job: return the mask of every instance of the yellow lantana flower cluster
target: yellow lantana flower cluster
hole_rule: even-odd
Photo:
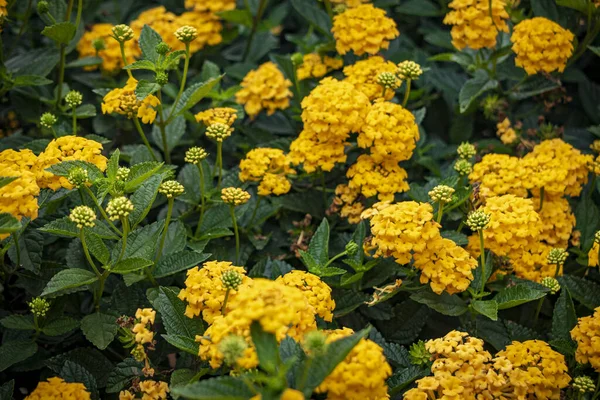
[[[113,25],[104,23],[92,25],[90,30],[85,32],[77,45],[77,49],[80,58],[98,56],[103,59],[100,67],[102,71],[110,74],[116,73],[124,67],[124,63],[121,52],[119,42],[112,38],[112,31]],[[124,43],[125,54],[128,60],[132,61],[141,55],[141,53],[136,40],[129,40]],[[93,70],[98,67],[95,66],[84,67],[85,70]],[[101,43],[100,50],[94,48]]]
[[[390,158],[377,162],[373,156],[364,154],[359,156],[355,164],[350,167],[347,172],[347,176],[349,179],[349,188],[358,190],[367,198],[377,195],[380,201],[393,201],[395,193],[404,192],[410,188],[406,180],[408,176],[406,170],[399,166],[397,161]]]
[[[262,110],[266,111],[268,115],[272,115],[278,110],[283,110],[288,109],[292,95],[290,88],[292,84],[283,74],[273,62],[266,62],[257,69],[249,72],[244,78],[241,83],[242,89],[236,93],[236,102],[244,106],[245,111],[251,118],[255,118]]]
[[[287,335],[298,340],[307,332],[316,329],[313,307],[309,303],[302,291],[294,287],[287,286],[281,282],[277,282],[264,279],[254,279],[239,287],[237,294],[231,299],[230,312],[225,316],[218,316],[202,336],[197,336],[196,341],[200,343],[199,355],[201,359],[208,361],[213,368],[219,368],[223,362],[223,356],[219,350],[219,343],[227,336],[233,334],[243,337],[250,346],[244,351],[244,356],[237,360],[237,365],[243,369],[255,368],[258,364],[256,350],[251,346],[250,327],[253,322],[259,322],[264,331],[274,334],[279,342]]]
[[[192,318],[201,314],[203,319],[209,324],[213,323],[216,318],[222,315],[222,309],[227,289],[224,285],[221,277],[225,271],[234,270],[243,276],[242,284],[248,283],[250,279],[246,276],[246,272],[243,267],[233,266],[231,262],[208,261],[204,263],[201,268],[197,267],[192,268],[187,271],[187,277],[185,281],[185,288],[180,291],[177,297],[187,303],[185,314],[187,317]],[[236,295],[236,290],[230,290],[229,299],[233,299]],[[231,306],[231,302],[228,301],[228,310]]]
[[[361,214],[364,210],[364,206],[359,199],[360,194],[360,189],[352,189],[346,184],[339,184],[335,190],[335,197],[333,201],[332,208],[332,212],[338,212],[341,217],[347,219],[349,223],[356,224],[360,222],[361,218],[360,219]]]
[[[337,365],[331,374],[327,376],[317,388],[316,393],[327,393],[327,399],[332,400],[379,400],[388,398],[386,380],[392,375],[392,370],[383,353],[383,349],[376,343],[368,339],[361,339],[341,363]],[[344,328],[329,332],[327,336],[327,344],[348,336],[354,333],[350,328]]]
[[[280,195],[288,193],[291,188],[291,183],[285,175],[296,174],[295,170],[290,167],[290,160],[282,150],[273,148],[257,148],[248,152],[245,157],[240,163],[240,168],[239,179],[243,182],[250,181],[259,182],[258,193],[261,196],[266,196],[271,194]]]
[[[502,122],[497,123],[497,135],[504,144],[510,144],[514,143],[517,139],[517,135],[515,130],[512,126],[509,118],[506,118]]]
[[[574,37],[573,33],[568,30],[563,28],[558,24],[544,17],[537,17],[529,19],[523,20],[515,26],[511,38],[513,44],[512,49],[516,54],[515,64],[524,69],[530,75],[540,72],[544,72],[549,73],[556,70],[563,72],[567,64],[567,61],[573,53],[574,48],[573,43]]]
[[[550,198],[546,197],[543,202],[543,206],[540,211],[541,202],[539,197],[533,198],[534,207],[540,217],[541,224],[540,229],[539,239],[550,246],[557,248],[567,248],[569,239],[576,223],[575,215],[572,211],[569,203],[566,198],[560,197]]]
[[[481,197],[502,196],[500,195],[511,194],[521,197],[527,197],[527,191],[524,186],[524,173],[521,167],[519,158],[503,154],[490,153],[482,157],[481,161],[477,163],[473,166],[473,170],[469,175],[469,179],[471,183],[479,183],[479,193]]]
[[[16,151],[10,149],[0,152],[0,177],[12,177],[17,179],[0,188],[0,212],[10,214],[20,220],[23,216],[34,220],[38,215],[38,204],[37,197],[40,191],[37,181],[36,173],[32,170],[37,162],[37,158],[31,150],[24,150]],[[1,239],[8,235],[0,235]]]
[[[185,0],[185,6],[186,8],[201,12],[205,12],[208,11],[214,13],[232,10],[236,8],[236,0]]]
[[[135,340],[138,344],[142,344],[153,343],[154,333],[151,329],[151,325],[154,324],[156,313],[157,312],[150,308],[146,308],[142,309],[137,309],[135,314],[136,322],[131,331],[135,334]],[[150,329],[149,330],[148,325],[150,325]]]
[[[30,395],[25,398],[25,400],[64,400],[68,399],[87,400],[91,399],[91,396],[82,383],[67,383],[61,378],[57,377],[53,377],[44,382],[39,382],[35,390]]]
[[[303,80],[313,78],[320,78],[332,71],[342,68],[343,64],[343,60],[339,58],[335,58],[327,56],[322,56],[317,53],[304,54],[302,64],[296,69],[298,80]]]
[[[577,342],[577,349],[575,355],[577,362],[584,364],[588,363],[598,372],[600,372],[600,307],[595,309],[595,310],[593,315],[581,318],[579,318],[578,323],[571,332],[572,339]]]
[[[327,322],[331,322],[333,318],[333,311],[335,308],[335,302],[331,297],[331,288],[321,280],[318,276],[299,270],[294,270],[275,280],[288,286],[300,289],[304,294],[309,303],[314,309],[317,315]]]
[[[133,78],[129,78],[126,84],[123,88],[115,88],[105,95],[101,107],[104,114],[116,113],[125,116],[130,119],[137,118],[146,124],[154,123],[157,113],[155,109],[160,103],[159,99],[153,95],[149,95],[141,101],[137,99],[135,92],[137,84],[137,80]]]
[[[97,167],[102,171],[106,170],[108,159],[101,154],[103,148],[100,143],[82,137],[72,136],[63,136],[50,142],[42,153],[38,157],[34,169],[37,176],[37,180],[39,188],[49,188],[53,190],[57,190],[62,187],[68,189],[74,188],[65,177],[56,176],[45,169],[53,165],[66,161],[73,161],[77,160],[89,162]]]
[[[382,56],[373,56],[363,60],[358,61],[354,64],[344,67],[343,71],[346,77],[344,81],[352,84],[355,88],[363,93],[372,101],[383,97],[383,91],[382,87],[377,80],[379,74],[383,72],[389,72],[395,75],[398,69],[397,65],[390,61],[386,61]],[[394,96],[394,90],[387,90],[385,96],[385,100],[391,100]]]
[[[453,25],[451,31],[452,43],[457,49],[461,50],[467,47],[477,50],[483,48],[495,48],[499,31],[505,32],[509,31],[506,21],[509,17],[506,11],[506,0],[496,0],[491,2],[488,0],[454,0],[447,6],[452,9],[445,17],[443,22],[448,25]]]
[[[208,127],[214,124],[222,124],[230,126],[228,127],[232,127],[237,118],[237,110],[227,107],[216,107],[200,112],[195,115],[195,118],[198,123],[203,123],[207,127]]]
[[[345,54],[352,50],[356,56],[360,56],[366,53],[371,54],[376,54],[382,49],[387,49],[391,40],[395,39],[399,34],[396,24],[393,19],[387,17],[384,10],[377,8],[370,4],[364,4],[354,8],[350,8],[338,15],[334,17],[332,32],[336,41],[336,48],[339,54]]]
[[[330,0],[332,4],[341,5],[346,6],[344,7],[352,8],[357,7],[365,3],[367,3],[371,0]]]
[[[166,382],[150,380],[146,380],[139,383],[139,390],[131,391],[127,390],[119,392],[119,400],[132,400],[136,399],[136,392],[139,392],[142,396],[142,400],[166,400],[169,392],[169,387]]]

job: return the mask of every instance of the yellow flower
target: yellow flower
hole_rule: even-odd
[[[242,89],[236,93],[236,100],[238,104],[244,105],[245,111],[251,118],[255,118],[262,110],[266,110],[268,115],[274,114],[276,110],[284,110],[288,108],[292,94],[289,88],[293,85],[277,67],[273,62],[266,62],[257,69],[249,72],[244,78],[241,83]]]
[[[534,206],[540,216],[541,224],[541,230],[538,239],[554,247],[567,248],[569,239],[574,228],[576,221],[568,200],[564,198],[545,196],[542,209],[540,210],[540,198],[532,198]]]
[[[139,307],[136,311],[135,317],[141,321],[141,323],[146,324],[151,323],[149,324],[154,324],[156,313],[157,312],[150,308],[139,309]]]
[[[257,148],[248,152],[246,156],[240,163],[240,169],[239,178],[241,182],[251,181],[260,182],[258,193],[261,196],[266,196],[272,194],[279,195],[287,193],[291,188],[291,183],[285,175],[297,173],[290,167],[290,160],[281,149],[269,148]]]
[[[471,183],[479,182],[479,192],[481,197],[499,196],[507,194],[512,194],[521,197],[527,197],[527,191],[524,186],[524,173],[520,165],[520,159],[504,154],[487,154],[479,162],[474,165],[473,170],[469,175],[469,179]]]
[[[35,155],[29,150],[23,150],[19,152],[12,150],[5,150],[0,153],[0,177],[7,177],[18,178],[8,184],[0,188],[0,213],[8,213],[20,220],[23,216],[34,220],[38,215],[38,204],[37,197],[40,191],[35,174],[30,170],[33,165],[29,162],[35,159]],[[1,239],[8,235],[0,235]]]
[[[303,56],[303,64],[297,68],[297,72],[298,80],[303,80],[313,78],[321,78],[331,71],[342,68],[343,64],[343,60],[339,58],[335,58],[327,56],[322,56],[317,53],[311,53]]]
[[[512,144],[517,140],[517,136],[516,131],[512,128],[510,119],[506,117],[503,121],[497,124],[497,135],[504,144]]]
[[[394,257],[398,264],[408,264],[412,257],[412,252],[420,252],[424,251],[429,241],[440,238],[439,225],[432,221],[433,215],[433,207],[428,203],[419,203],[410,201],[393,204],[386,202],[377,203],[371,208],[362,213],[363,220],[369,218],[373,237],[370,244],[376,248],[375,257]]]
[[[577,349],[575,355],[577,362],[584,364],[589,364],[598,372],[600,372],[600,307],[595,309],[594,314],[590,316],[579,318],[577,325],[571,332],[572,339],[577,342]]]
[[[40,188],[50,188],[55,191],[61,187],[68,189],[74,188],[65,177],[56,176],[50,172],[45,170],[51,166],[66,161],[72,161],[76,160],[89,162],[97,167],[102,171],[106,169],[108,159],[101,154],[103,148],[100,143],[82,137],[70,136],[63,136],[50,142],[44,151],[39,156],[34,169],[37,176],[37,182]]]
[[[467,251],[457,245],[451,240],[439,237],[427,242],[425,249],[414,253],[414,266],[421,270],[421,275],[420,280],[422,284],[430,283],[431,288],[435,293],[440,294],[444,291],[450,294],[453,294],[465,291],[469,286],[473,278],[472,270],[477,267],[477,261],[469,255]]]
[[[370,4],[365,4],[354,8],[350,8],[342,13],[334,17],[332,32],[336,41],[336,48],[339,54],[345,54],[351,50],[358,56],[365,54],[376,54],[382,49],[387,49],[391,40],[395,39],[400,34],[393,19],[387,17],[384,10],[377,8]]]
[[[147,328],[146,324],[140,322],[134,325],[132,331],[135,335],[135,341],[140,344],[152,343],[154,336],[154,332],[153,332]]]
[[[185,0],[185,7],[197,11],[208,11],[212,13],[217,13],[217,12],[233,10],[236,8],[236,0]]]
[[[303,393],[297,390],[288,388],[283,391],[283,392],[280,397],[280,400],[305,400]],[[262,396],[263,395],[259,394],[254,396],[249,400],[262,400]]]
[[[342,5],[351,8],[357,7],[363,4],[363,3],[367,3],[370,1],[368,0],[330,0],[332,4]]]
[[[227,336],[233,334],[243,337],[249,345],[243,356],[237,360],[237,365],[241,368],[247,369],[254,368],[258,365],[257,355],[250,338],[250,327],[253,322],[258,322],[266,332],[274,334],[279,342],[287,335],[299,341],[306,332],[316,329],[315,318],[315,310],[309,303],[302,291],[294,287],[288,287],[282,283],[260,278],[252,280],[240,286],[235,297],[230,300],[230,310],[225,317],[221,316],[217,317],[206,331],[203,336],[197,336],[195,341],[200,342],[199,355],[201,359],[209,361],[212,368],[219,368],[223,362],[223,357],[218,348],[219,343]]]
[[[102,58],[102,62],[101,67],[102,71],[112,74],[119,72],[124,65],[119,43],[112,38],[112,31],[113,25],[104,23],[92,25],[90,30],[84,33],[77,45],[77,50],[79,54],[79,58],[98,56]],[[137,40],[131,40],[124,43],[125,54],[129,62],[133,62],[135,58],[139,57],[141,53],[138,47]],[[94,45],[95,40],[103,42],[102,50],[97,51]],[[97,68],[96,66],[83,67],[86,70],[93,70]]]
[[[47,382],[39,382],[35,390],[30,395],[25,398],[27,400],[60,400],[64,399],[87,400],[91,399],[90,393],[87,391],[85,386],[81,383],[68,383],[58,377],[48,378]]]
[[[560,139],[554,139],[541,142],[531,152],[524,156],[520,163],[525,175],[523,179],[523,185],[537,196],[540,190],[544,189],[545,195],[556,196],[579,196],[583,187],[587,183],[588,175],[588,165],[593,159],[591,155],[585,155],[569,144]]]
[[[187,301],[185,314],[187,317],[192,318],[201,314],[203,319],[210,324],[214,321],[216,317],[221,316],[221,312],[227,290],[224,285],[221,278],[224,271],[233,270],[244,276],[242,283],[248,283],[251,279],[245,276],[246,272],[243,267],[233,266],[231,262],[208,261],[204,263],[202,268],[196,267],[192,268],[187,271],[187,277],[185,281],[185,288],[181,290],[178,296],[180,300]],[[236,290],[230,290],[229,299],[233,299],[236,295]],[[231,303],[228,299],[228,310],[230,309]]]
[[[147,380],[139,383],[139,387],[142,394],[142,400],[167,400],[167,393],[169,393],[169,388],[167,382],[159,382],[152,380]]]
[[[280,277],[275,281],[281,282],[287,286],[298,288],[303,292],[310,305],[314,308],[317,315],[327,322],[331,322],[333,318],[333,311],[335,308],[335,302],[331,297],[331,288],[317,276],[300,270],[294,270]]]
[[[378,162],[385,160],[405,161],[410,159],[416,146],[416,143],[419,139],[419,130],[413,114],[399,105],[390,102],[378,101],[371,107],[357,140],[359,147],[364,148],[369,148],[372,158]]]
[[[483,48],[494,48],[496,45],[496,38],[500,30],[505,33],[509,31],[506,21],[509,17],[508,13],[505,10],[506,4],[506,0],[495,0],[491,2],[488,0],[454,0],[448,5],[452,10],[445,17],[443,22],[448,25],[453,25],[451,32],[452,39],[452,43],[457,49],[461,50],[468,46],[469,47],[476,50]],[[490,12],[490,4],[492,7]]]
[[[399,166],[397,161],[390,159],[385,159],[378,163],[373,156],[364,154],[359,156],[356,162],[348,169],[347,174],[350,189],[360,189],[361,193],[367,198],[377,195],[379,200],[384,201],[392,201],[394,198],[394,194],[409,190],[409,186],[406,180],[408,176],[406,170]]]
[[[344,81],[352,84],[355,88],[363,93],[372,101],[376,99],[382,98],[383,92],[383,88],[378,82],[378,77],[381,72],[397,73],[397,65],[390,61],[386,61],[383,57],[377,56],[373,56],[363,60],[359,61],[354,64],[344,67],[343,71],[347,78]],[[391,100],[394,96],[394,90],[386,90],[385,100]]]
[[[382,348],[374,342],[368,339],[361,339],[341,363],[337,365],[334,369],[316,389],[316,393],[327,393],[327,399],[332,400],[379,400],[388,398],[386,380],[391,375],[392,370],[386,359]],[[350,328],[344,328],[332,331],[328,335],[326,342],[330,343],[355,333]]]
[[[300,134],[290,145],[290,150],[289,157],[293,165],[297,165],[302,164],[303,168],[308,174],[318,170],[323,171],[331,171],[334,167],[336,163],[344,163],[347,158],[345,151],[346,141],[333,138],[328,138],[310,129],[305,129]]]
[[[545,243],[536,241],[530,244],[525,248],[514,251],[509,255],[514,274],[519,278],[539,282],[546,277],[554,277],[556,273],[556,265],[548,263],[548,255],[553,246],[549,245]],[[558,271],[558,275],[562,275],[563,271],[562,265]]]
[[[202,122],[207,127],[216,123],[223,124],[227,125],[231,127],[234,123],[237,118],[237,110],[232,108],[222,107],[216,107],[218,108],[213,108],[200,112],[195,115],[195,118],[198,123]]]
[[[513,44],[512,49],[516,55],[515,64],[520,67],[524,68],[527,74],[531,75],[542,71],[548,73],[557,70],[562,73],[566,66],[568,58],[572,55],[574,50],[573,43],[574,37],[573,33],[568,30],[563,28],[558,24],[544,17],[537,17],[521,21],[515,26],[511,38]]]
[[[364,206],[360,200],[358,200],[360,193],[360,189],[352,189],[346,184],[341,184],[336,187],[335,192],[336,197],[334,198],[333,203],[335,210],[339,210],[340,217],[347,219],[350,224],[358,224],[361,220],[360,216],[364,210]]]
[[[588,255],[588,266],[593,267],[597,267],[599,264],[599,258],[600,244],[596,242],[595,241],[591,249],[589,250]]]
[[[117,113],[125,116],[130,119],[136,117],[146,124],[150,124],[154,122],[157,112],[154,107],[156,107],[161,103],[155,95],[149,95],[143,101],[138,100],[135,91],[137,84],[137,80],[133,78],[129,78],[124,88],[117,88],[112,90],[104,96],[101,106],[103,114]]]
[[[258,187],[258,196],[267,196],[272,194],[278,196],[288,193],[291,189],[291,182],[283,175],[270,173],[266,173],[260,183]]]

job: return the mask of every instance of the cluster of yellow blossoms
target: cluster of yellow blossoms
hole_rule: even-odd
[[[477,338],[470,337],[464,332],[452,331],[443,338],[428,341],[425,345],[433,360],[432,370],[433,376],[423,378],[417,381],[417,387],[406,392],[404,396],[404,400],[452,399],[502,399],[515,398],[519,399],[540,398],[551,400],[560,400],[560,390],[565,388],[571,379],[567,373],[568,369],[563,355],[553,350],[546,342],[534,340],[523,342],[514,342],[494,357],[484,349],[484,342]]]
[[[111,73],[115,73],[119,71],[124,67],[124,63],[120,48],[119,41],[112,39],[112,31],[113,25],[105,23],[100,23],[92,26],[90,30],[85,32],[77,45],[77,48],[80,58],[99,56],[102,60],[101,68],[103,72]],[[129,40],[124,43],[125,54],[128,60],[132,60],[140,56],[141,52],[135,40]],[[84,69],[92,70],[97,67],[91,66]]]
[[[349,223],[354,224],[359,223],[361,219],[360,216],[364,210],[364,206],[360,199],[360,190],[356,189],[352,189],[346,184],[339,184],[335,190],[335,196],[332,207],[335,212],[339,212],[340,217],[347,219]]]
[[[370,219],[371,232],[373,236],[368,245],[375,249],[374,257],[394,257],[397,263],[402,265],[407,264],[414,258],[414,266],[421,270],[421,283],[429,283],[432,290],[440,295],[444,291],[452,294],[465,291],[473,279],[473,271],[477,266],[477,261],[470,256],[467,251],[463,249],[450,240],[442,238],[438,224],[433,221],[433,207],[428,203],[419,203],[412,201],[393,204],[387,202],[377,203],[370,209],[363,212],[362,217]]]
[[[257,148],[248,152],[245,157],[240,163],[240,168],[239,179],[243,182],[249,181],[260,182],[258,188],[258,194],[261,196],[267,196],[273,194],[278,196],[289,192],[291,188],[291,183],[286,176],[296,174],[294,169],[290,167],[290,159],[282,150],[273,148]]]
[[[237,118],[237,112],[235,109],[227,107],[216,107],[200,112],[195,115],[195,120],[199,123],[203,123],[207,127],[208,127],[214,124],[223,124],[232,127]]]
[[[157,112],[155,108],[161,103],[155,95],[149,95],[141,101],[136,96],[135,91],[138,81],[131,77],[123,88],[117,88],[112,90],[104,96],[101,106],[103,114],[115,113],[126,116],[128,119],[137,118],[146,124],[150,124],[154,122]]]
[[[187,302],[185,314],[187,317],[192,318],[201,314],[203,319],[209,324],[213,323],[216,318],[222,315],[222,309],[227,289],[224,285],[221,278],[224,271],[234,270],[244,277],[241,283],[245,284],[249,282],[249,278],[245,276],[245,270],[243,267],[233,266],[231,262],[210,261],[203,264],[202,268],[195,267],[187,271],[187,277],[185,283],[185,288],[181,290],[178,296],[180,299]],[[236,295],[236,290],[231,290],[229,294],[229,299],[233,299]],[[232,304],[228,302],[229,308]]]
[[[497,123],[497,135],[504,144],[510,144],[514,143],[517,139],[517,135],[515,130],[512,126],[509,118],[506,118],[502,122]]]
[[[322,56],[317,53],[311,53],[303,56],[303,60],[302,65],[297,68],[297,76],[298,80],[303,80],[313,78],[321,78],[331,71],[339,69],[343,67],[343,61],[342,59],[326,56]]]
[[[571,331],[571,337],[577,344],[577,349],[575,355],[577,362],[584,364],[588,363],[598,372],[600,372],[600,307],[595,309],[595,311],[593,315],[585,317],[579,319],[577,326]]]
[[[52,377],[47,380],[47,382],[40,382],[34,391],[24,399],[29,400],[59,400],[68,399],[87,400],[91,399],[91,396],[82,383],[68,383],[58,377]]]
[[[155,320],[156,313],[157,312],[149,308],[143,309],[138,309],[135,316],[138,322],[133,327],[132,331],[135,335],[135,340],[138,344],[143,345],[143,344],[152,343],[154,336],[154,332],[150,329],[148,329],[148,325],[153,325]]]
[[[352,84],[355,88],[363,93],[372,101],[383,97],[383,93],[382,86],[377,82],[377,78],[380,73],[385,72],[396,74],[398,66],[390,61],[386,61],[382,56],[373,56],[363,60],[357,61],[355,64],[344,67],[343,71],[346,78],[344,81]],[[394,96],[394,91],[388,90],[385,95],[385,100],[391,100]]]
[[[331,297],[331,288],[323,282],[315,275],[298,270],[294,270],[275,280],[291,287],[299,288],[304,294],[309,303],[314,309],[316,314],[326,321],[331,322],[333,318],[333,311],[335,308],[335,302]]]
[[[237,103],[244,105],[245,112],[253,119],[263,110],[267,111],[268,116],[274,114],[276,110],[284,110],[288,108],[292,94],[289,88],[293,85],[283,74],[273,62],[266,62],[257,69],[249,72],[244,78],[241,83],[242,88],[236,94],[236,99]]]
[[[369,339],[361,339],[341,363],[337,365],[334,369],[316,389],[316,393],[327,393],[327,400],[351,400],[388,399],[388,391],[385,382],[392,372],[391,366],[387,362],[381,347]],[[345,328],[328,332],[327,343],[346,337],[354,333],[350,328]]]
[[[477,50],[483,48],[495,48],[499,31],[505,32],[509,31],[506,21],[509,17],[506,11],[506,0],[500,0],[491,1],[487,0],[454,0],[447,6],[452,9],[445,17],[443,23],[453,26],[451,30],[452,43],[457,49],[461,50],[467,47]]]
[[[159,382],[152,380],[146,380],[139,383],[139,390],[133,391],[127,390],[119,392],[119,400],[132,400],[136,399],[136,392],[142,395],[141,400],[166,400],[169,392],[169,388],[167,382]]]

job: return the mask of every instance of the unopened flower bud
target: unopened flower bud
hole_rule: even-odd
[[[579,376],[574,378],[573,383],[573,388],[580,393],[587,393],[594,392],[595,390],[595,383],[590,377],[586,376]]]
[[[468,215],[467,219],[466,224],[471,230],[476,231],[483,229],[489,224],[491,218],[490,214],[486,214],[484,211],[478,210],[477,211],[473,211]]]
[[[250,200],[251,196],[248,192],[240,188],[229,187],[227,188],[223,188],[221,192],[221,198],[224,203],[234,206],[238,206],[246,203]]]
[[[27,303],[33,315],[39,318],[44,317],[49,310],[50,306],[49,302],[45,299],[41,298],[34,298],[29,302]]]
[[[475,146],[468,142],[464,142],[459,145],[457,149],[457,153],[461,159],[469,160],[476,155],[476,150]]]
[[[56,116],[51,113],[47,112],[43,114],[42,115],[40,119],[40,123],[43,127],[48,128],[52,128],[52,126],[56,124],[57,120]]]
[[[432,201],[436,202],[445,203],[449,203],[452,201],[452,197],[455,191],[455,189],[446,185],[438,185],[431,190],[428,194]]]
[[[92,227],[95,225],[96,215],[94,211],[90,207],[81,205],[83,206],[78,206],[73,209],[69,215],[69,219],[76,224],[79,229],[81,229],[85,226],[86,227]]]
[[[351,241],[347,243],[345,247],[345,250],[348,256],[352,257],[352,256],[356,255],[359,249],[359,245],[355,242],[353,241]]]
[[[551,277],[545,277],[540,281],[541,285],[549,289],[549,293],[552,295],[556,294],[561,288],[560,283],[555,278]]]
[[[559,248],[553,248],[553,250],[552,248],[548,254],[547,259],[547,260],[549,264],[558,264],[563,265],[566,260],[568,256],[568,252],[566,250]]]
[[[130,169],[126,167],[119,167],[116,173],[116,180],[119,181],[126,181],[129,177],[130,173]]]
[[[308,355],[313,356],[324,354],[327,348],[327,336],[324,332],[317,330],[311,331],[306,334],[303,339],[302,346],[304,350]]]
[[[231,366],[235,365],[238,359],[242,358],[245,351],[248,347],[248,343],[244,339],[244,338],[238,335],[231,334],[222,339],[218,345],[218,350],[223,356],[225,363]]]
[[[469,174],[473,171],[473,167],[471,163],[465,159],[460,159],[455,163],[454,168],[461,176],[465,176]]]
[[[157,73],[156,71],[155,79],[156,83],[162,86],[166,85],[167,84],[169,80],[168,75],[168,73],[164,71],[158,71]]]
[[[109,201],[106,210],[110,220],[115,220],[126,217],[133,211],[134,207],[132,202],[128,198],[124,196],[120,196],[112,199]]]
[[[162,55],[166,55],[170,50],[170,48],[168,44],[164,42],[159,42],[161,43],[157,44],[155,49],[158,54]]]
[[[177,197],[182,194],[183,194],[185,190],[183,185],[178,182],[174,180],[169,180],[171,181],[166,181],[161,184],[158,190],[161,194],[165,195],[168,198],[172,198]]]
[[[230,269],[223,272],[221,276],[222,283],[226,289],[236,290],[242,283],[243,279],[243,275],[234,269]]]
[[[105,50],[106,47],[105,42],[103,38],[96,38],[92,40],[92,45],[93,47],[96,51],[100,51]]]
[[[68,106],[72,108],[76,108],[77,106],[81,105],[83,101],[83,97],[81,93],[77,91],[73,90],[72,90],[65,96],[65,100]]]
[[[426,348],[424,341],[421,340],[412,344],[409,351],[410,360],[413,365],[419,366],[428,364],[431,360],[432,355]]]
[[[377,83],[381,86],[385,88],[394,90],[400,87],[401,81],[394,73],[385,71],[380,73],[377,77]]]
[[[113,38],[114,38],[118,41],[123,43],[133,39],[134,38],[134,34],[133,30],[129,26],[124,24],[119,24],[121,25],[117,25],[112,28]]]
[[[184,43],[188,43],[191,42],[197,38],[198,34],[197,29],[191,26],[183,26],[176,30],[174,34],[176,38],[180,41]]]
[[[200,147],[192,147],[186,152],[185,156],[184,161],[193,164],[198,164],[208,156],[208,154],[204,148]]]
[[[42,0],[38,2],[37,6],[37,10],[40,15],[41,15],[45,14],[49,12],[49,4],[47,1],[43,0]]]
[[[419,64],[412,61],[404,61],[398,64],[398,68],[397,72],[400,79],[406,80],[408,79],[413,80],[417,79],[422,75],[423,71]]]
[[[214,123],[207,127],[206,132],[206,136],[218,142],[221,142],[232,134],[233,130],[229,125],[221,123]]]
[[[300,53],[295,53],[291,55],[291,60],[294,66],[298,67],[302,65],[303,63],[303,55]]]
[[[85,168],[77,167],[72,169],[69,173],[67,177],[68,182],[72,185],[77,188],[81,187],[89,182],[88,172]]]

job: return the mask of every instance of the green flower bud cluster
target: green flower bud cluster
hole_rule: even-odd
[[[385,71],[380,73],[377,77],[377,83],[381,86],[385,88],[394,90],[399,88],[401,84],[401,80],[392,72]]]
[[[65,96],[65,100],[68,106],[72,108],[75,108],[82,104],[83,100],[83,95],[78,91],[72,90]]]
[[[218,345],[218,350],[223,356],[225,363],[231,366],[235,365],[238,359],[242,358],[245,351],[248,347],[248,343],[241,336],[232,334],[225,337],[221,341]]]
[[[81,229],[84,227],[94,227],[96,218],[96,214],[91,208],[87,206],[82,205],[74,208],[69,215],[69,219],[76,224],[79,229]]]
[[[413,365],[419,365],[417,366],[426,365],[431,362],[431,353],[426,349],[424,341],[421,340],[416,343],[413,343],[410,348],[409,351],[410,360]]]
[[[223,284],[226,289],[237,290],[242,283],[243,279],[243,275],[234,269],[230,269],[223,272],[221,276],[221,280]]]
[[[57,117],[53,114],[49,112],[43,113],[40,119],[40,123],[43,127],[48,128],[52,128],[57,122]]]
[[[397,73],[400,79],[407,80],[407,79],[414,80],[419,78],[423,73],[423,71],[420,65],[413,61],[404,61],[398,64],[398,68]]]
[[[327,335],[321,331],[317,330],[306,333],[303,341],[302,346],[304,350],[308,355],[313,356],[324,354],[327,348],[327,344],[326,339],[327,339]]]
[[[132,29],[128,25],[122,24],[118,24],[120,25],[117,25],[112,28],[113,38],[122,43],[126,42],[133,39],[134,37],[134,33]]]
[[[595,391],[595,384],[593,380],[589,377],[587,376],[579,376],[574,378],[573,383],[573,388],[580,393],[593,392]]]
[[[168,198],[173,198],[183,194],[185,190],[183,185],[178,182],[174,180],[169,180],[171,181],[166,181],[162,183],[159,187],[158,192],[164,195]]]
[[[477,152],[476,153],[476,149],[474,145],[468,142],[464,142],[459,145],[457,149],[457,153],[461,159],[468,160],[475,156]]]
[[[49,310],[50,306],[49,302],[45,299],[41,298],[34,298],[29,302],[27,303],[30,309],[30,310],[34,316],[40,318],[40,317],[44,317]]]
[[[455,191],[452,187],[445,185],[438,185],[428,192],[429,197],[435,202],[445,203],[449,203],[452,201],[452,197]]]
[[[547,260],[549,264],[558,264],[563,265],[566,260],[568,256],[568,252],[566,250],[559,248],[553,248],[553,250],[552,248],[548,254],[547,259]]]
[[[134,207],[132,202],[128,198],[124,196],[120,196],[110,200],[107,206],[106,211],[108,215],[110,220],[115,220],[126,217],[133,211]]]
[[[68,182],[72,185],[77,188],[81,187],[89,182],[88,171],[83,168],[77,167],[72,169],[69,173],[67,177]]]
[[[186,152],[185,156],[184,161],[193,164],[198,164],[203,160],[207,158],[208,154],[204,148],[200,147],[192,147]]]
[[[206,136],[218,142],[222,142],[225,139],[230,136],[233,130],[229,125],[221,123],[214,123],[209,126],[206,130]]]
[[[460,159],[455,163],[454,168],[461,176],[465,176],[470,174],[473,170],[473,166],[468,160],[464,159]]]
[[[183,26],[176,30],[174,34],[176,38],[180,41],[184,43],[189,43],[196,39],[198,35],[197,29],[191,26]]]
[[[119,167],[116,174],[116,180],[119,181],[126,181],[129,177],[130,173],[130,169],[126,167]]]
[[[480,210],[476,210],[478,211],[473,211],[468,215],[467,219],[466,224],[471,230],[476,231],[484,229],[489,224],[490,220],[490,215]]]
[[[555,278],[551,277],[545,277],[540,281],[541,285],[549,289],[549,294],[553,295],[559,292],[561,288],[560,283]]]

